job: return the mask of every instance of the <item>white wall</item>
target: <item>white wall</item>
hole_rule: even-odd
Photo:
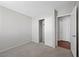
[[[59,23],[59,40],[69,41],[70,43],[70,20],[71,20],[70,16],[63,16],[65,17],[61,17],[58,19]]]
[[[28,42],[31,41],[32,37],[32,21],[31,17],[26,16],[22,14],[16,12],[8,9],[0,6],[0,51],[3,50],[5,50],[11,47],[14,47]]]
[[[36,17],[32,19],[32,39],[33,41],[38,43],[39,41],[39,22],[38,24],[39,21],[37,20],[45,19],[45,37],[44,35],[45,39],[45,45],[47,45],[51,47],[55,47],[55,10],[53,9],[49,12],[52,12],[50,14]]]

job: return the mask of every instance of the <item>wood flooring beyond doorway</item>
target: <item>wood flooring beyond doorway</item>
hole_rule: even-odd
[[[61,40],[58,41],[58,46],[63,48],[70,49],[70,42]]]

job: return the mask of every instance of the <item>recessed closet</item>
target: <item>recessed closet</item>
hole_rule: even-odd
[[[63,15],[65,16],[58,17],[58,46],[68,49],[70,49],[70,42],[71,44],[70,39],[70,24],[71,18],[70,17],[72,16],[68,15]]]

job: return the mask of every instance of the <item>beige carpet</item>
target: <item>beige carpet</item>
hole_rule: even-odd
[[[29,42],[29,43],[23,45],[12,49],[10,49],[4,52],[0,53],[0,57],[72,57],[72,54],[70,50],[58,47],[59,48],[53,48],[46,46],[42,44],[38,44],[33,42]]]

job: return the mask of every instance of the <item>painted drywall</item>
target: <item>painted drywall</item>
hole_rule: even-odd
[[[62,16],[64,17],[60,17],[58,18],[59,26],[59,34],[58,37],[59,35],[59,40],[69,41],[70,43],[70,23],[71,19],[70,16]]]
[[[0,51],[2,51],[8,49],[8,48],[17,46],[28,42],[32,40],[32,21],[31,17],[26,16],[24,15],[11,10],[0,6]]]
[[[39,43],[39,20],[44,19],[46,20],[44,20],[45,22],[45,31],[44,29],[45,33],[43,34],[45,34],[44,38],[45,36],[45,45],[47,45],[51,47],[54,47],[55,49],[55,10],[53,8],[52,10],[48,12],[51,12],[47,15],[39,16],[32,19],[32,41]]]

